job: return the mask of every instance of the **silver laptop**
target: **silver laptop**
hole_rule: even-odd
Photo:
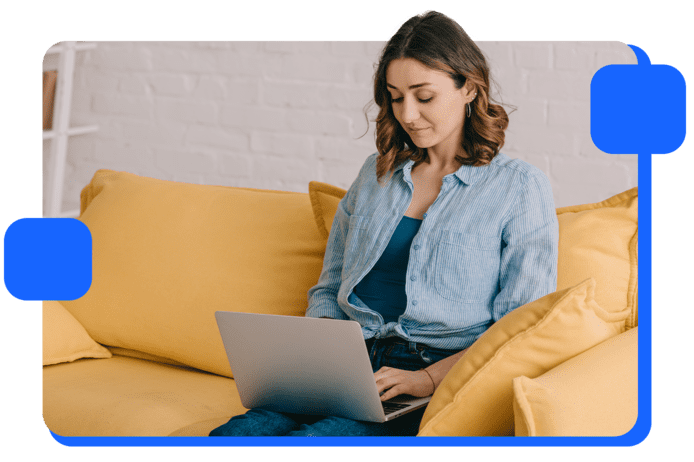
[[[339,416],[361,421],[384,422],[425,406],[431,397],[419,398],[402,395],[383,403],[380,399],[360,325],[354,321],[218,311],[215,316],[243,406],[247,408],[261,408],[281,412],[316,415]]]

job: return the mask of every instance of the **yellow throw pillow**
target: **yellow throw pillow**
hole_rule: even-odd
[[[517,377],[513,380],[515,431],[515,436],[620,436],[628,432],[635,425],[638,415],[638,326],[620,335],[616,336],[565,362],[534,379],[523,376]]]
[[[307,306],[307,291],[318,282],[326,243],[316,229],[309,194],[181,183],[147,178],[123,172],[99,170],[81,195],[81,220],[89,227],[93,240],[93,280],[90,290],[82,298],[63,303],[96,340],[104,345],[140,351],[221,375],[232,376],[214,316],[215,311],[234,311],[303,316]]]
[[[43,301],[43,366],[73,361],[83,358],[111,358],[111,354],[108,350],[94,341],[89,335],[83,326],[57,301]]]
[[[637,253],[638,231],[638,192],[636,187],[598,203],[557,208],[559,227],[559,249],[557,290],[568,288],[589,277],[596,279],[596,302],[608,312],[618,312],[628,307],[631,313],[624,322],[627,329],[637,326],[637,286],[638,278],[637,269],[638,257]]]
[[[340,200],[345,196],[347,190],[328,184],[315,181],[309,182],[309,193],[316,222],[319,232],[326,239],[328,239],[334,217]]]
[[[519,376],[536,377],[572,357],[622,332],[625,318],[630,310],[612,313],[601,308],[595,300],[595,281],[591,278],[571,288],[555,292],[516,309],[504,316],[478,339],[448,373],[436,391],[424,414],[420,427],[420,436],[510,436],[514,434],[513,399],[512,380]]]

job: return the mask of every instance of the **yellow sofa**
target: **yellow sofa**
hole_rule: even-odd
[[[93,244],[93,281],[88,293],[76,301],[44,301],[44,419],[50,431],[63,436],[201,436],[245,410],[240,402],[213,314],[219,310],[303,316],[307,303],[307,290],[318,281],[331,222],[344,189],[312,181],[308,194],[241,188],[196,185],[158,180],[110,170],[99,170],[81,193],[81,220],[91,229]],[[597,203],[557,209],[561,229],[558,291],[509,313],[486,332],[452,369],[434,395],[420,427],[420,435],[622,435],[636,422],[637,294],[637,188]]]

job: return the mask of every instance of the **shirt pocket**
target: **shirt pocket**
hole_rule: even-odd
[[[350,271],[359,261],[361,256],[365,254],[366,236],[366,231],[369,221],[369,217],[353,215],[350,217],[348,230],[345,243],[343,268]]]
[[[469,303],[486,301],[496,293],[499,281],[500,256],[501,242],[500,238],[470,234],[449,232],[444,235],[437,249],[434,280],[437,292],[444,298],[458,302]]]

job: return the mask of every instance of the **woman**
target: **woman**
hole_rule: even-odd
[[[310,289],[307,316],[357,320],[361,324],[382,401],[401,394],[430,396],[451,368],[478,337],[507,312],[556,290],[558,228],[550,186],[545,174],[528,164],[500,154],[509,117],[503,108],[489,101],[489,71],[483,54],[457,23],[440,13],[430,12],[408,20],[384,47],[374,81],[375,101],[380,108],[376,128],[378,153],[369,157],[338,207],[326,249],[323,269],[317,285]],[[253,409],[213,431],[210,435],[416,435],[424,411],[414,412],[384,424],[354,421],[345,418],[300,416]]]

